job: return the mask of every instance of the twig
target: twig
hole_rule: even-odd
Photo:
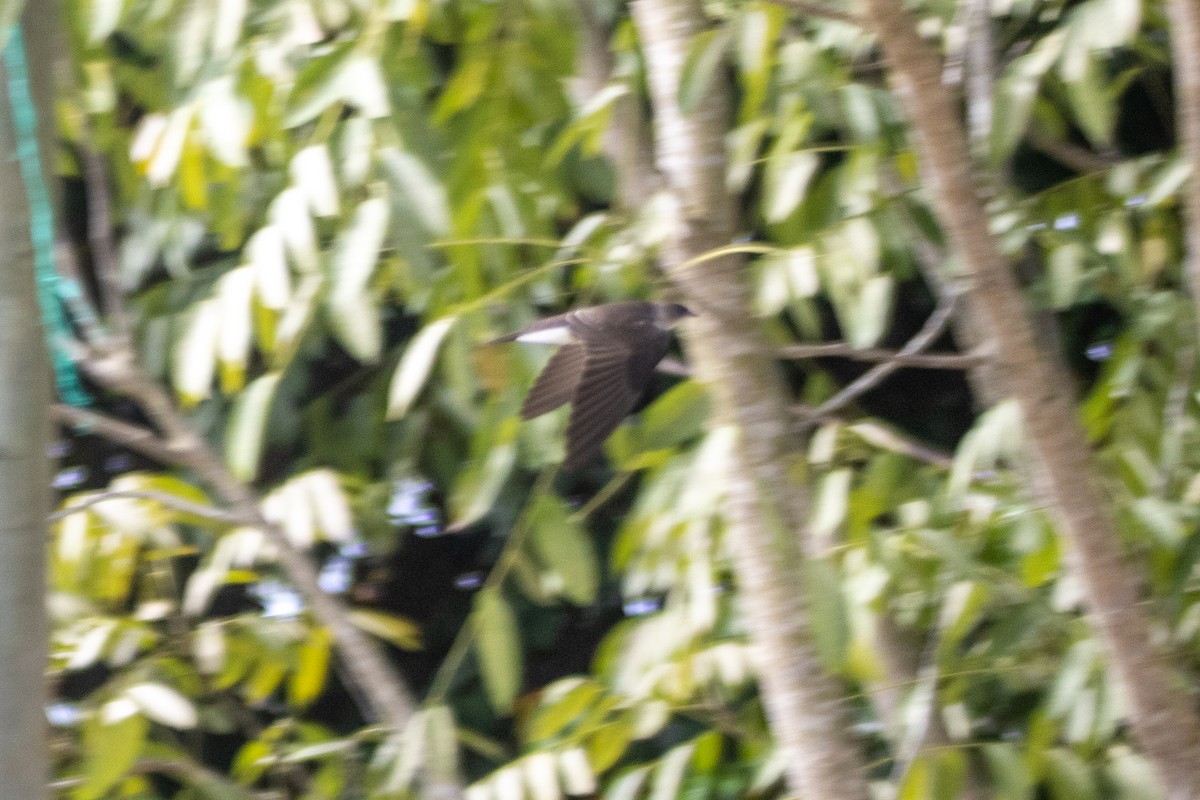
[[[810,2],[810,0],[770,0],[768,1],[788,9],[801,16],[812,16],[841,22],[862,28],[866,27],[865,19],[855,14],[831,8],[819,2]]]
[[[71,498],[67,506],[49,515],[48,520],[53,522],[87,510],[96,505],[112,499],[137,499],[154,501],[180,512],[234,525],[254,525],[256,520],[244,517],[236,513],[211,506],[193,502],[169,493],[150,490],[109,490]]]
[[[876,365],[819,406],[814,410],[813,415],[818,417],[838,410],[878,385],[894,372],[903,366],[900,359],[918,354],[932,344],[945,330],[955,310],[957,294],[947,294],[922,327],[898,352],[894,358]]]
[[[87,202],[87,231],[91,254],[100,291],[101,307],[114,335],[124,339],[129,335],[130,329],[129,319],[123,304],[123,295],[119,280],[119,267],[112,239],[111,208],[106,171],[101,157],[86,144],[82,149],[83,171]]]
[[[778,352],[781,357],[789,359],[806,359],[828,357],[837,357],[863,362],[893,363],[898,367],[943,370],[959,370],[972,368],[986,361],[986,357],[980,354],[964,353],[924,353],[887,350],[879,348],[857,348],[846,342],[832,342],[828,343],[790,345],[780,348]]]
[[[180,455],[170,444],[153,431],[92,411],[64,404],[55,404],[50,407],[50,419],[72,428],[79,433],[95,435],[140,453],[165,465],[176,465]]]
[[[1032,125],[1024,134],[1024,139],[1030,146],[1065,166],[1083,175],[1106,171],[1117,164],[1119,160],[1095,153],[1087,149],[1054,137]]]

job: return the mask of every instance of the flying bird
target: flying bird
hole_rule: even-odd
[[[561,345],[538,377],[523,404],[520,416],[528,421],[570,402],[572,407],[567,429],[567,453],[562,467],[573,471],[588,461],[635,406],[649,382],[656,367],[669,348],[671,330],[681,319],[695,314],[678,303],[631,301],[586,307],[539,321],[517,332],[493,340],[490,344],[510,342],[553,344]]]

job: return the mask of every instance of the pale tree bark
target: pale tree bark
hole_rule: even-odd
[[[656,192],[662,188],[662,181],[655,166],[649,126],[637,103],[636,96],[631,92],[616,99],[612,104],[610,125],[604,135],[604,149],[614,170],[616,203],[627,212],[636,211]],[[578,101],[582,105],[607,86],[614,76],[615,60],[609,46],[611,32],[599,17],[593,0],[577,0],[576,7],[579,20]]]
[[[1196,0],[1167,0],[1167,11],[1170,19],[1176,111],[1176,128],[1181,153],[1191,168],[1184,199],[1184,225],[1186,233],[1186,258],[1184,271],[1193,303],[1193,311],[1198,332],[1200,329],[1200,2]]]
[[[824,671],[815,651],[804,597],[802,535],[808,521],[808,505],[800,473],[803,468],[802,440],[790,421],[788,397],[772,353],[753,318],[743,258],[731,255],[694,262],[696,258],[732,241],[737,212],[725,186],[726,165],[725,138],[730,115],[729,87],[719,82],[711,88],[701,108],[686,117],[676,102],[688,42],[706,26],[698,0],[637,0],[630,5],[643,48],[652,100],[657,167],[681,208],[679,229],[662,252],[671,276],[699,316],[684,331],[696,377],[712,390],[719,419],[738,428],[738,447],[728,469],[727,535],[732,537],[739,594],[755,651],[764,703],[777,744],[786,760],[792,790],[811,800],[865,800],[868,796],[865,765],[858,745],[849,734],[841,686]]]
[[[0,366],[0,554],[0,721],[0,800],[31,800],[46,796],[47,758],[45,717],[47,637],[45,572],[46,516],[50,506],[48,461],[50,385],[44,334],[39,319],[33,250],[30,235],[30,207],[16,153],[13,109],[6,90],[0,89],[0,183],[7,188],[0,195]],[[35,46],[51,42],[57,13],[57,3],[30,4],[25,16]],[[39,91],[37,99],[42,121],[53,120],[51,98]],[[0,79],[6,86],[10,76],[3,70]],[[33,55],[51,56],[37,47]]]
[[[927,190],[956,255],[965,268],[975,325],[994,349],[994,371],[1001,387],[1019,403],[1030,448],[1038,464],[1039,485],[1034,492],[1048,499],[1072,548],[1071,561],[1085,587],[1090,612],[1088,616],[1127,699],[1133,732],[1172,800],[1193,797],[1200,788],[1200,725],[1177,675],[1151,641],[1149,616],[1139,602],[1139,582],[1122,558],[1115,515],[1101,489],[1070,390],[1071,385],[1037,345],[1027,308],[1012,270],[989,231],[987,215],[973,185],[967,143],[951,93],[941,84],[940,60],[932,48],[918,37],[914,21],[898,0],[866,0],[870,19],[888,61],[892,80],[910,124]]]

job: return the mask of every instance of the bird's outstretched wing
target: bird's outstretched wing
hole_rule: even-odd
[[[576,388],[567,430],[567,452],[563,467],[569,470],[576,469],[594,456],[604,441],[619,425],[632,409],[637,399],[630,384],[628,372],[629,352],[623,345],[588,345],[584,368]]]
[[[669,346],[670,334],[647,324],[634,346],[629,340],[613,341],[574,319],[572,329],[586,347],[586,360],[572,402],[572,411],[567,430],[567,454],[563,466],[569,470],[576,469],[593,457],[608,437],[634,408],[659,360],[664,356]]]
[[[573,398],[577,386],[583,373],[586,357],[585,347],[580,344],[568,344],[559,348],[547,363],[527,395],[521,410],[521,418],[528,420],[549,412],[568,402]]]

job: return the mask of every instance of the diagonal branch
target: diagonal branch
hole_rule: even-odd
[[[178,463],[178,453],[157,434],[145,428],[92,411],[64,404],[55,404],[50,407],[50,419],[66,426],[70,426],[78,433],[95,435],[140,453],[164,465],[174,465]]]
[[[917,333],[897,352],[896,357],[878,364],[849,384],[814,410],[813,415],[817,417],[832,413],[844,407],[855,399],[873,389],[893,373],[904,366],[902,360],[916,355],[931,346],[934,341],[944,333],[954,313],[956,304],[956,296],[951,294],[946,296]]]
[[[341,600],[322,591],[317,569],[306,554],[295,548],[282,529],[265,518],[253,493],[230,473],[224,463],[175,406],[168,392],[141,367],[128,336],[108,335],[79,346],[85,354],[80,365],[95,383],[138,404],[159,434],[81,410],[56,407],[55,417],[73,424],[82,423],[88,432],[106,434],[163,462],[190,469],[230,507],[232,515],[263,530],[276,549],[278,562],[288,579],[303,596],[313,617],[330,631],[348,676],[351,690],[365,698],[368,714],[384,725],[397,730],[406,726],[416,706],[405,684],[377,644],[353,624]],[[106,257],[113,252],[110,227],[92,227],[93,247],[100,255],[93,264],[107,274],[98,276],[101,284],[117,294],[106,302],[121,303],[115,258]],[[108,190],[102,185],[93,185],[95,207],[102,212],[108,207],[98,194]],[[90,182],[103,177],[101,162],[93,161],[86,177]],[[125,313],[123,305],[109,311],[115,320]],[[457,787],[438,786],[454,795],[461,794]]]
[[[72,498],[64,508],[50,514],[47,519],[51,522],[59,521],[74,514],[86,511],[94,506],[113,499],[137,499],[154,501],[174,510],[219,522],[237,525],[252,525],[256,521],[219,508],[194,502],[169,493],[149,490],[107,490]]]

